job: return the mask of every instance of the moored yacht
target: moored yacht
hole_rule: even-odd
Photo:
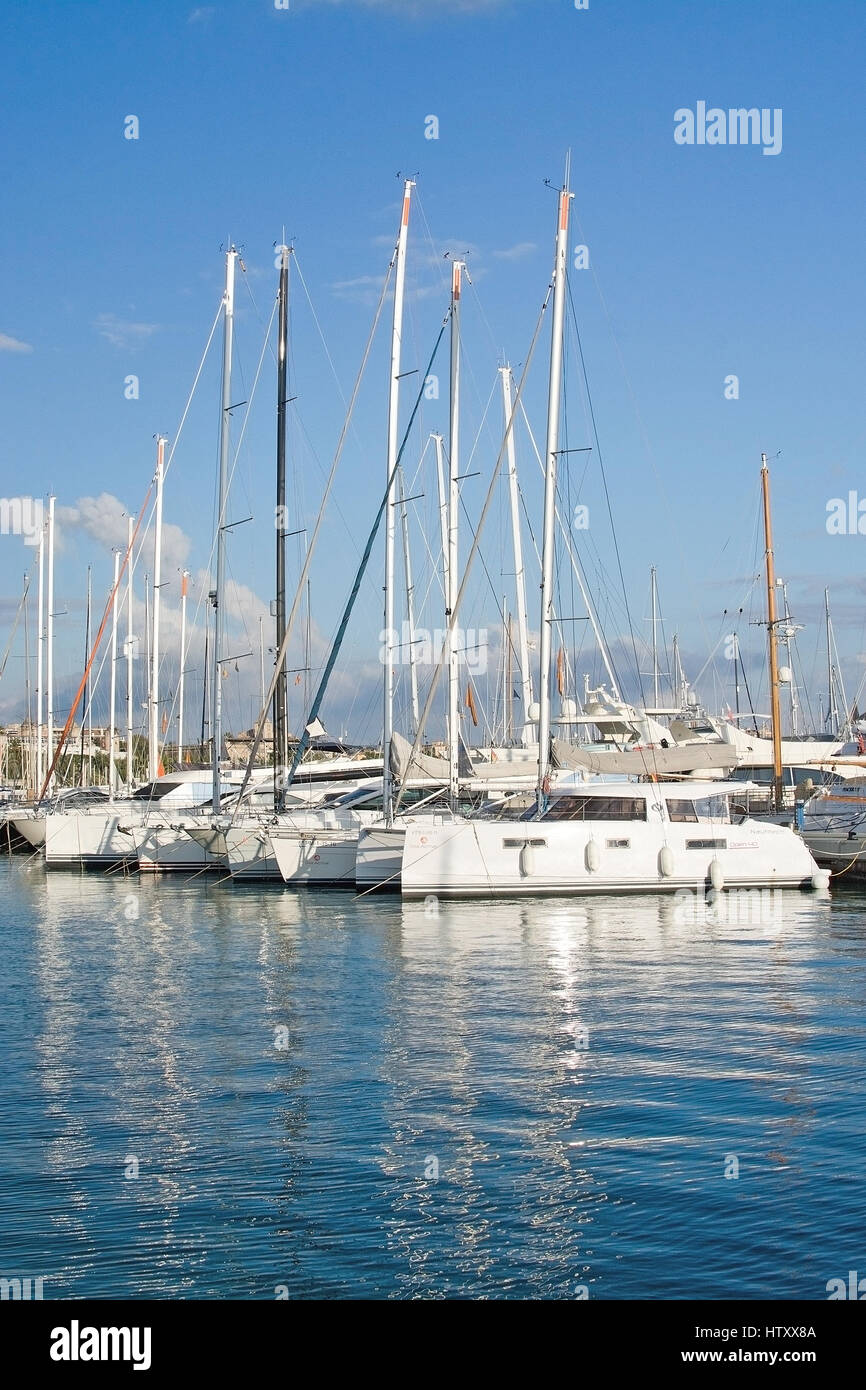
[[[697,888],[825,888],[830,876],[819,868],[802,839],[791,828],[730,814],[729,801],[735,790],[729,782],[645,783],[605,782],[569,784],[566,778],[518,818],[510,818],[506,807],[499,815],[459,821],[411,825],[406,831],[401,876],[404,896],[484,897],[635,892],[667,892]]]

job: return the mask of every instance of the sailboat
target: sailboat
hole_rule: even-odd
[[[733,825],[730,815],[731,784],[723,782],[585,781],[583,772],[551,782],[551,693],[554,537],[568,236],[571,196],[567,174],[558,201],[553,284],[554,288],[548,402],[543,528],[539,677],[538,760],[536,796],[530,810],[514,811],[507,806],[492,814],[408,827],[405,837],[400,884],[405,897],[442,896],[485,897],[624,892],[672,892],[686,888],[825,887],[829,876],[819,868],[801,839],[787,827],[745,819]]]

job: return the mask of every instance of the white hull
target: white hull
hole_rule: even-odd
[[[284,827],[272,827],[269,836],[273,854],[283,881],[293,885],[341,886],[355,887],[355,864],[359,829],[357,825],[346,829],[330,828],[299,830],[291,830]]]
[[[46,828],[46,816],[42,815],[23,815],[19,817],[9,817],[12,827],[25,841],[35,849],[41,849],[45,842]]]
[[[228,871],[233,880],[281,880],[280,872],[272,851],[266,828],[260,821],[245,822],[238,820],[229,827],[223,828],[209,824],[187,829],[186,833],[224,869]]]
[[[104,868],[122,864],[134,867],[136,863],[136,853],[133,837],[127,833],[121,833],[119,826],[130,821],[129,809],[118,807],[113,811],[93,814],[51,813],[45,819],[45,862],[48,867],[95,867]]]
[[[518,821],[489,823],[476,821],[453,825],[409,827],[406,834],[401,875],[402,893],[408,897],[494,897],[695,891],[709,885],[727,888],[779,887],[789,888],[812,887],[826,881],[802,840],[788,828],[750,820],[738,825]]]
[[[355,879],[357,888],[367,890],[375,888],[384,891],[399,891],[406,829],[405,825],[383,826],[362,827],[359,836],[356,854]]]
[[[192,820],[175,822],[170,825],[145,823],[131,828],[137,855],[139,870],[143,873],[173,872],[192,873],[208,870],[219,870],[222,866],[221,859],[208,851],[204,846],[194,841],[187,832],[187,826],[193,826]]]

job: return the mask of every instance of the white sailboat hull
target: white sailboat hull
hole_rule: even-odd
[[[293,830],[274,826],[268,834],[273,854],[283,882],[294,885],[341,886],[355,887],[355,865],[359,826],[344,829],[332,828]]]
[[[112,811],[95,813],[49,813],[45,819],[45,863],[49,868],[90,867],[105,868],[125,863],[134,867],[136,863],[135,843],[131,834],[121,832],[120,825],[130,823],[129,809],[118,807]]]
[[[359,835],[356,854],[355,879],[357,888],[368,890],[374,888],[384,891],[399,891],[406,829],[405,825],[382,826],[363,827]]]

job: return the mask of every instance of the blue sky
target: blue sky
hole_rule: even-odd
[[[822,681],[820,610],[829,583],[849,694],[864,675],[864,536],[826,533],[828,499],[866,490],[863,410],[863,9],[855,3],[766,0],[762,5],[594,0],[581,12],[568,0],[293,0],[286,11],[267,1],[7,4],[0,17],[4,93],[0,161],[6,253],[0,263],[1,494],[57,494],[61,520],[57,578],[59,706],[80,665],[86,564],[104,601],[121,506],[138,508],[153,469],[153,434],[174,436],[220,297],[226,239],[242,244],[246,273],[238,287],[238,400],[248,395],[276,289],[272,247],[286,229],[316,313],[294,278],[291,451],[297,526],[311,528],[380,285],[395,241],[402,175],[419,178],[410,239],[405,369],[423,365],[447,306],[447,252],[466,253],[472,284],[464,302],[465,452],[479,439],[463,494],[469,516],[477,516],[497,450],[500,416],[488,402],[500,360],[523,362],[550,272],[556,200],[544,180],[559,182],[566,148],[572,148],[573,242],[590,246],[590,267],[570,277],[633,624],[645,638],[650,564],[658,567],[667,638],[677,629],[690,676],[702,669],[737,609],[759,709],[763,633],[755,531],[760,451],[772,456],[778,572],[787,579],[813,711]],[[378,335],[313,578],[312,663],[322,658],[380,497],[384,471],[386,332]],[[273,370],[268,356],[238,462],[231,517],[254,516],[230,541],[239,655],[253,648],[272,592]],[[166,686],[173,687],[171,578],[186,563],[202,591],[211,543],[217,421],[218,353],[210,354],[167,483]],[[326,722],[364,737],[376,735],[381,550],[377,547]],[[627,685],[636,688],[597,451],[569,485],[590,506],[591,530],[578,540]],[[674,111],[697,106],[782,108],[782,152],[767,157],[759,146],[677,145]],[[496,667],[494,591],[510,593],[500,506],[484,546],[492,587],[477,574],[464,625],[488,627]],[[5,641],[32,551],[15,536],[0,536],[0,609]],[[419,592],[431,584],[434,477],[422,470],[412,522]],[[567,352],[568,447],[591,444],[571,324]],[[249,724],[258,683],[258,658],[242,658],[227,697],[230,724]],[[21,714],[24,639],[20,629],[0,689],[0,719]],[[543,440],[547,325],[525,397],[536,437]],[[444,395],[426,407],[406,454],[411,476],[430,429],[448,430]],[[732,698],[728,669],[719,655],[700,683],[708,704]],[[525,434],[519,441],[528,513],[538,522],[537,470]],[[574,674],[599,672],[585,639]],[[123,398],[127,375],[139,377],[139,400]],[[124,118],[138,117],[139,139],[124,139]],[[739,377],[739,399],[725,399],[725,377]],[[422,614],[431,628],[440,615],[433,596]],[[428,115],[439,119],[438,139],[424,139]]]

